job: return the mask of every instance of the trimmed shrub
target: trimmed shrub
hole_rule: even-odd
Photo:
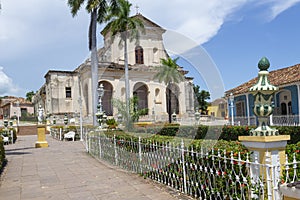
[[[1,173],[6,163],[5,152],[3,141],[2,137],[0,137],[0,173]]]
[[[288,144],[295,144],[299,142],[300,142],[300,126],[283,126],[281,127],[276,127],[274,128],[278,129],[280,135],[290,135],[290,139],[288,142],[287,140]]]
[[[179,124],[166,124],[159,126],[159,125],[155,127],[151,126],[143,127],[136,127],[132,132],[139,133],[146,133],[162,135],[167,136],[176,136],[185,138],[204,139],[217,139],[231,141],[237,141],[239,136],[250,136],[250,130],[255,128],[255,126],[232,126],[228,125],[220,126],[211,126],[199,125],[198,127],[192,126],[179,126]],[[278,129],[280,135],[290,135],[291,139],[287,144],[295,144],[300,142],[300,126],[286,126],[284,127],[274,127]]]

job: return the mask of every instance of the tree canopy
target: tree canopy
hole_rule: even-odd
[[[195,109],[200,109],[202,115],[203,114],[207,114],[208,102],[206,101],[210,99],[210,94],[209,92],[204,90],[200,90],[200,86],[194,84],[193,86],[195,97],[194,96],[195,100],[194,106],[195,104]]]
[[[26,100],[32,102],[32,98],[35,94],[35,92],[33,91],[29,91],[31,92],[27,92],[26,95]]]
[[[179,67],[177,64],[177,60],[180,58],[178,57],[174,59],[170,58],[164,59],[162,57],[161,62],[162,65],[157,69],[159,70],[157,74],[155,74],[154,79],[158,79],[159,83],[163,82],[167,85],[171,84],[172,83],[178,83],[184,80],[184,75],[179,71]]]

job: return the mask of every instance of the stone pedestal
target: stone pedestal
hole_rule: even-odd
[[[43,148],[48,147],[48,142],[46,140],[46,126],[42,125],[38,125],[37,130],[37,137],[38,135],[37,139],[38,139],[35,144],[35,147],[38,148]]]
[[[240,136],[239,139],[242,143],[244,145],[252,152],[253,152],[253,156],[257,157],[259,163],[264,164],[266,160],[268,151],[271,156],[271,164],[274,165],[278,164],[278,160],[279,160],[281,165],[285,163],[285,150],[287,143],[288,140],[290,140],[290,136],[288,135],[279,135],[277,136]]]
[[[283,196],[283,200],[299,200],[300,198],[300,188],[296,188],[295,186],[291,187],[287,187],[289,186],[286,184],[284,184],[280,186],[280,191],[282,192]]]

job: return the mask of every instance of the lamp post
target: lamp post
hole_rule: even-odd
[[[8,121],[6,116],[5,114],[3,122],[4,124],[5,129],[7,129],[8,125]]]
[[[54,116],[53,119],[53,125],[57,124],[56,123],[56,116]]]
[[[106,128],[107,126],[106,127],[107,123],[106,125],[107,120],[107,116],[105,112],[103,112],[103,121],[102,121],[104,126],[102,127]]]
[[[103,84],[100,84],[100,85],[97,90],[98,92],[99,97],[98,101],[97,110],[96,115],[95,113],[98,123],[99,123],[99,127],[101,130],[102,126],[101,128],[103,114],[102,107],[102,98],[104,94],[104,89]]]
[[[78,100],[79,106],[79,111],[80,125],[80,141],[83,141],[83,132],[82,127],[83,129],[82,124],[82,99],[80,95]]]
[[[234,117],[233,110],[234,104],[233,106],[234,98],[234,97],[232,93],[231,92],[229,98],[230,102],[231,114],[231,124],[233,127],[234,123]]]
[[[65,126],[67,126],[68,122],[68,117],[66,113],[64,116],[64,120],[63,118]]]

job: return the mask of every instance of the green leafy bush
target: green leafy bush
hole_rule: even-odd
[[[299,162],[300,160],[300,142],[299,142],[295,144],[288,144],[286,147],[286,154],[288,158],[288,163],[293,163],[294,161],[294,157],[297,162]],[[288,172],[289,176],[287,178],[287,170],[286,166],[283,171],[282,182],[289,182],[296,181],[298,180],[293,180],[294,175],[295,177],[295,172],[293,167],[295,167],[292,165],[287,166],[289,167]],[[299,163],[295,165],[297,165],[296,172],[296,178],[297,176],[299,180],[300,174],[300,163]]]
[[[0,137],[0,173],[1,173],[6,163],[5,152],[3,141],[2,137]]]
[[[108,129],[116,129],[118,125],[118,124],[115,120],[114,118],[110,118],[112,119],[107,119],[106,124],[108,125]]]
[[[280,135],[290,135],[290,141],[289,139],[288,144],[295,144],[299,142],[300,142],[300,126],[283,126],[281,127],[276,127],[274,128],[278,129]]]

